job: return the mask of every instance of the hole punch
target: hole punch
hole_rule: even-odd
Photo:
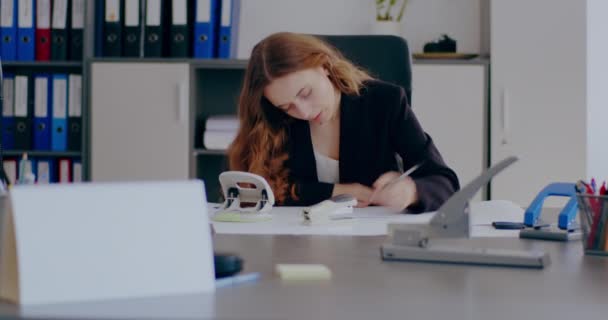
[[[219,178],[223,193],[226,198],[222,207],[211,219],[218,222],[253,222],[266,221],[272,218],[270,212],[275,203],[275,199],[272,190],[266,180],[262,177],[258,175],[246,172],[236,171],[229,171],[221,173]]]

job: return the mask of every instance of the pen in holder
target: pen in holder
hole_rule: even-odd
[[[608,256],[608,196],[604,195],[596,195],[577,193],[577,199],[580,212],[580,222],[583,235],[583,246],[586,254],[599,255]]]

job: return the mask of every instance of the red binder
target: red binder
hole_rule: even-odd
[[[49,61],[51,56],[51,0],[36,0],[36,11],[35,50],[35,59],[38,61]]]

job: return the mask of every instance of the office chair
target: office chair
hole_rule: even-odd
[[[405,89],[408,100],[411,102],[412,89],[411,82],[411,57],[407,43],[404,38],[388,35],[315,35],[338,49],[345,57],[364,69],[371,73],[371,75],[381,80],[399,85]]]

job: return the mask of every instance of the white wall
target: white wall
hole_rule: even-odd
[[[375,16],[374,0],[242,0],[237,53],[237,58],[248,58],[251,50],[256,43],[268,35],[276,32],[283,31],[317,34],[371,34],[371,23]],[[458,51],[479,53],[481,48],[487,48],[480,38],[485,33],[481,31],[481,11],[486,0],[410,0],[403,19],[403,35],[408,41],[412,52],[421,52],[424,44],[437,38],[443,33],[447,33],[458,41]]]
[[[608,27],[605,16],[608,11],[608,0],[588,0],[587,5],[587,115],[587,137],[588,141],[587,160],[587,178],[595,177],[601,181],[608,177],[608,90],[606,89],[608,82],[608,41],[606,41],[606,31]]]

